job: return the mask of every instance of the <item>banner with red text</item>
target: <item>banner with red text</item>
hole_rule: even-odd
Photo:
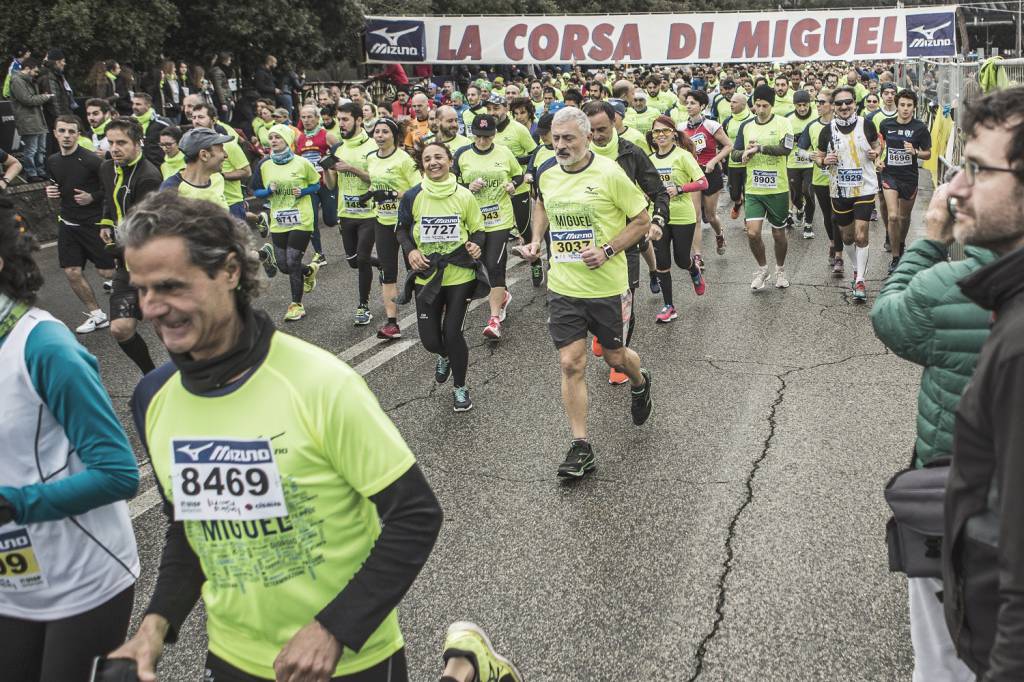
[[[831,60],[885,60],[912,57],[952,57],[956,55],[956,5],[912,8],[741,13],[567,16],[366,17],[364,44],[367,62],[477,63],[481,64],[632,63],[727,62]]]

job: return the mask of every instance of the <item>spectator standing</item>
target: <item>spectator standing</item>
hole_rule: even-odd
[[[277,66],[277,59],[273,54],[268,54],[263,64],[254,71],[253,84],[261,98],[267,99],[277,104],[282,93],[278,87],[276,81],[273,71]]]
[[[217,111],[218,118],[222,121],[231,121],[233,98],[228,75],[232,60],[232,55],[228,52],[220,52],[209,72],[209,80],[213,88],[214,105]]]
[[[942,186],[934,193],[926,215],[926,236],[912,244],[883,287],[871,312],[871,317],[876,335],[894,353],[923,367],[918,400],[917,430],[913,461],[916,467],[926,466],[938,459],[952,455],[955,417],[960,398],[974,371],[979,353],[989,334],[990,314],[968,299],[957,286],[960,280],[995,260],[995,254],[990,251],[969,246],[964,260],[948,262],[948,248],[952,236],[946,203],[948,187]],[[945,623],[939,594],[942,590],[942,581],[932,578],[908,578],[911,637],[915,657],[914,681],[956,681],[973,679],[973,675],[958,658]]]
[[[180,122],[182,104],[185,96],[182,85],[177,76],[175,63],[170,60],[164,60],[159,75],[158,86],[153,93],[154,101],[159,102],[161,115],[173,124]]]
[[[13,74],[22,69],[24,60],[31,56],[31,51],[26,47],[15,47],[13,58],[4,81],[2,92],[4,98],[11,98],[10,84]]]
[[[1024,498],[1021,494],[1024,476],[1024,319],[1024,88],[1014,87],[985,96],[967,107],[962,123],[965,134],[964,169],[948,184],[957,219],[948,229],[958,241],[994,250],[1000,257],[960,282],[965,296],[993,314],[991,332],[978,359],[977,368],[957,407],[952,463],[946,491],[942,552],[945,616],[959,656],[982,681],[998,682],[1024,679]]]
[[[36,81],[41,94],[49,94],[53,96],[44,107],[44,115],[48,125],[51,129],[58,116],[73,114],[73,110],[77,108],[73,91],[65,76],[66,58],[62,50],[58,49],[50,49],[40,68]]]
[[[39,71],[39,62],[30,56],[24,60],[21,69],[13,74],[11,81],[11,91],[16,130],[22,139],[22,151],[24,172],[28,182],[45,181],[46,137],[48,131],[42,107],[53,98],[53,94],[41,94],[35,81]]]

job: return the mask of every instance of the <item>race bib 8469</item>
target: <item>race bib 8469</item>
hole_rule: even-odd
[[[173,455],[171,475],[175,520],[252,520],[286,516],[287,512],[280,475],[270,441],[265,439],[241,440],[221,438],[201,439],[173,439],[171,444]]]

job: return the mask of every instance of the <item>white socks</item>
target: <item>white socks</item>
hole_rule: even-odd
[[[862,247],[857,246],[855,250],[856,252],[856,268],[857,272],[856,281],[864,281],[864,274],[865,274],[868,262],[869,248],[868,246]]]

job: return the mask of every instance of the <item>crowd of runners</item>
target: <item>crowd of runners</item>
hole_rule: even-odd
[[[64,112],[51,121],[55,150],[36,171],[59,210],[58,254],[71,289],[87,310],[79,335],[107,328],[143,375],[131,403],[135,426],[150,458],[170,524],[154,593],[141,625],[123,645],[140,566],[125,502],[138,484],[137,462],[97,375],[96,362],[54,318],[31,304],[41,282],[23,219],[4,207],[0,235],[0,347],[5,437],[30,458],[5,467],[0,496],[0,618],[5,670],[15,680],[81,680],[97,654],[112,676],[124,664],[149,681],[163,649],[202,597],[209,636],[206,680],[407,680],[403,643],[395,610],[429,555],[442,521],[440,506],[407,445],[359,376],[334,356],[275,328],[317,315],[371,325],[371,298],[379,297],[385,311],[375,333],[384,342],[401,338],[399,306],[414,303],[419,343],[432,355],[435,381],[451,385],[454,412],[471,410],[468,333],[502,343],[511,299],[506,273],[511,258],[527,262],[533,286],[547,289],[547,325],[559,358],[568,450],[553,475],[578,481],[598,466],[588,429],[587,364],[591,354],[607,363],[611,384],[628,384],[630,418],[640,428],[654,411],[653,375],[629,344],[637,325],[668,325],[679,318],[680,281],[698,297],[728,284],[714,281],[714,258],[747,246],[754,269],[751,294],[790,287],[786,265],[789,238],[821,239],[821,273],[836,280],[835,295],[865,303],[872,222],[884,231],[891,276],[904,256],[921,163],[932,154],[929,128],[917,117],[918,93],[897,86],[892,64],[794,64],[578,68],[472,79],[462,90],[445,80],[401,88],[394,102],[371,102],[364,87],[321,89],[289,109],[275,99],[260,99],[248,126],[231,125],[220,106],[195,93],[182,97],[177,121],[157,114],[151,94],[132,93],[132,115],[119,116],[106,98],[87,99],[83,119]],[[522,680],[477,625],[460,621],[447,632],[441,680]],[[307,312],[303,302],[340,266],[325,255],[336,227],[347,267],[357,271],[352,293]],[[256,301],[267,280],[285,277],[291,299],[285,310],[263,310]],[[633,300],[642,283],[663,301],[654,319],[638,319]],[[138,329],[151,323],[172,360],[158,369]],[[106,281],[108,311],[82,273],[89,262]],[[4,190],[22,170],[22,162],[0,150]],[[14,75],[15,99],[36,66],[29,58]],[[476,299],[487,299],[481,320],[467,316]],[[764,236],[771,233],[772,271]]]

